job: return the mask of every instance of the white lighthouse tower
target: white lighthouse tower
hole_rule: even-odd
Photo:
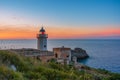
[[[47,51],[47,42],[48,34],[45,33],[45,29],[42,27],[39,32],[39,34],[37,34],[37,48],[42,51]]]

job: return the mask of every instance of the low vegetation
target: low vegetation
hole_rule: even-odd
[[[39,60],[38,60],[35,58],[26,57],[13,53],[9,51],[2,51],[4,50],[0,51],[0,80],[120,80],[120,74],[114,73],[112,73],[103,69],[97,69],[91,68],[87,66],[84,66],[84,69],[80,70],[78,70],[72,66],[70,65],[64,65],[58,64],[53,60],[51,60],[51,61],[47,63],[43,63]]]

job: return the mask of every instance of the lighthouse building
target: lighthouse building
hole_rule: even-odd
[[[47,51],[47,42],[48,34],[45,33],[45,29],[42,27],[39,32],[39,34],[37,34],[37,48],[42,51]]]

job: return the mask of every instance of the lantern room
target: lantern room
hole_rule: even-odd
[[[40,32],[40,34],[44,35],[45,33],[45,31],[43,27],[42,27],[39,32]]]

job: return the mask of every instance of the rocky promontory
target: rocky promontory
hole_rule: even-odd
[[[47,63],[43,63],[39,60],[36,58],[30,57],[26,57],[7,50],[0,50],[0,80],[120,80],[120,74],[114,73],[112,73],[103,69],[96,69],[86,66],[82,65],[81,69],[73,67],[75,66],[65,65],[59,64],[51,60],[51,61]]]
[[[71,56],[74,56],[78,59],[84,59],[89,57],[89,56],[86,51],[87,50],[85,50],[81,48],[76,48],[73,50],[71,50]]]

